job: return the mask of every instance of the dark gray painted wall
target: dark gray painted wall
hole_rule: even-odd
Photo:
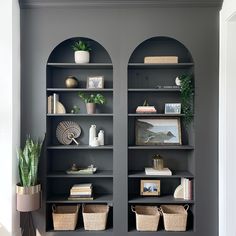
[[[112,8],[87,8],[83,9],[69,8],[49,8],[21,9],[22,81],[22,121],[21,128],[22,142],[28,132],[36,137],[44,135],[46,128],[46,119],[45,115],[46,107],[46,65],[48,57],[56,45],[68,38],[79,36],[91,38],[99,42],[106,48],[112,59],[114,68],[114,130],[120,130],[114,133],[114,195],[113,199],[115,207],[113,236],[126,235],[127,229],[127,119],[127,65],[129,58],[136,46],[148,38],[156,36],[167,36],[175,38],[184,44],[192,53],[195,64],[196,107],[195,130],[195,152],[196,160],[195,197],[196,201],[195,228],[195,233],[183,233],[187,235],[216,236],[218,232],[218,213],[217,180],[218,176],[217,169],[218,157],[217,153],[218,97],[218,7],[198,8],[126,8],[119,7],[118,9]],[[43,236],[45,227],[44,222],[44,209],[34,214],[35,224]],[[62,234],[50,233],[49,235],[68,235]],[[176,236],[184,235],[182,233],[175,233]]]

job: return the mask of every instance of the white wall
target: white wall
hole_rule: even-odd
[[[236,211],[236,205],[235,201],[236,191],[235,187],[236,171],[235,142],[236,124],[235,125],[236,115],[235,105],[236,97],[236,42],[236,0],[225,0],[222,9],[220,19],[220,77],[219,118],[219,222],[220,220],[219,229],[219,236],[236,236],[236,232],[234,212]]]
[[[0,0],[0,26],[1,30],[0,45],[1,58],[0,56],[1,74],[0,113],[0,145],[1,150],[0,179],[1,192],[0,197],[0,236],[19,235],[19,215],[16,211],[15,206],[15,185],[17,181],[17,167],[16,150],[19,146],[20,140],[20,15],[18,3],[18,0]]]

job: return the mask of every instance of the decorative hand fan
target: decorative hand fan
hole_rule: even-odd
[[[75,122],[71,121],[63,121],[59,123],[56,130],[56,136],[58,140],[61,144],[67,145],[71,144],[72,141],[76,143],[76,145],[80,145],[79,144],[75,139],[79,137],[81,133],[81,129],[79,125]]]

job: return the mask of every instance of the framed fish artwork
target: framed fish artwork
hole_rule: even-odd
[[[135,133],[136,131],[135,137],[136,145],[169,145],[182,145],[181,134],[181,128],[180,119],[178,118],[146,118],[144,119],[137,119],[136,122]]]

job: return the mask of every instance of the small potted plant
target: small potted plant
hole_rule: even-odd
[[[40,208],[41,202],[41,186],[38,182],[38,167],[42,144],[38,141],[34,141],[29,137],[27,137],[23,150],[21,149],[17,152],[18,156],[18,164],[20,183],[18,183],[16,187],[17,203],[17,210],[21,212],[29,212],[34,211]]]
[[[99,94],[92,94],[88,95],[84,93],[79,93],[79,96],[86,104],[87,113],[90,114],[94,114],[96,110],[96,104],[105,104],[106,100],[104,96],[103,95],[98,93]]]
[[[88,52],[92,50],[91,49],[88,44],[89,43],[84,42],[80,40],[81,41],[75,42],[72,46],[73,51],[74,49],[74,54],[75,62],[80,64],[85,63],[89,63],[90,57],[90,53]]]

